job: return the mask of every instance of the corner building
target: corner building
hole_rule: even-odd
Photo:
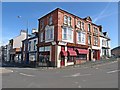
[[[39,24],[39,30],[38,35],[39,33],[38,39],[37,50],[38,54],[37,56],[38,62],[46,62],[46,60],[49,60],[52,66],[59,67],[77,64],[80,64],[87,61],[92,60],[99,60],[100,58],[100,38],[99,32],[101,28],[102,27],[92,23],[92,19],[90,17],[82,18],[79,17],[61,9],[58,8],[44,16],[39,19],[38,18]]]

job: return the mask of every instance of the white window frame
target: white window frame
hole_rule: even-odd
[[[77,42],[78,44],[82,44],[85,45],[86,43],[86,33],[81,31],[80,31],[78,32],[77,33]],[[79,34],[80,34],[80,35],[79,36]],[[79,39],[80,39],[80,40],[79,41]]]
[[[68,26],[71,26],[71,17],[69,15],[68,20]]]
[[[81,28],[83,31],[85,27],[85,23],[83,21],[81,24]]]
[[[91,32],[91,26],[92,25],[88,24],[88,32]]]
[[[41,32],[40,35],[40,42],[43,42],[43,32]]]
[[[64,27],[62,29],[62,41],[69,42],[73,43],[73,29],[68,27]],[[64,38],[64,29],[66,28],[66,38]],[[71,30],[70,31],[70,29],[71,29]]]
[[[68,24],[68,16],[66,15],[64,15],[64,24]]]
[[[52,25],[53,21],[52,23],[52,16],[50,16],[49,19],[49,25]]]
[[[81,29],[81,21],[77,21],[77,27]]]
[[[45,30],[45,42],[49,42],[54,41],[54,26],[47,26],[47,28]],[[52,36],[52,37],[51,38],[51,36]]]

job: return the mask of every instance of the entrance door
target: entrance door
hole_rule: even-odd
[[[61,58],[61,66],[65,66],[65,57],[63,55]]]
[[[89,61],[91,61],[91,50],[89,48]]]

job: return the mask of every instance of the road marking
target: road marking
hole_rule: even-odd
[[[88,76],[93,74],[83,74],[77,73],[75,74],[74,74],[70,76],[63,76],[66,77],[73,77],[84,76]]]
[[[12,70],[11,70],[4,68],[0,68],[0,73],[9,73],[14,71]]]
[[[120,70],[115,70],[107,72],[108,73],[110,73],[119,72]]]
[[[35,77],[35,75],[31,75],[22,73],[18,73],[25,76]]]
[[[31,68],[12,68],[10,69],[14,69],[18,70],[16,69],[23,70],[21,69],[26,70],[37,70],[39,69]]]
[[[75,82],[75,84],[78,84],[78,82]]]
[[[80,76],[80,73],[77,73],[70,76],[74,77]]]
[[[79,84],[78,88],[82,88]]]

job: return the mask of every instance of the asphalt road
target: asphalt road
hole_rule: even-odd
[[[93,67],[87,66],[89,67],[69,67],[61,69],[50,69],[32,68],[4,68],[12,71],[7,73],[2,73],[2,87],[5,88],[118,88],[118,73],[120,70],[118,70],[118,63],[116,60],[115,62],[111,62],[104,64],[98,65]]]

